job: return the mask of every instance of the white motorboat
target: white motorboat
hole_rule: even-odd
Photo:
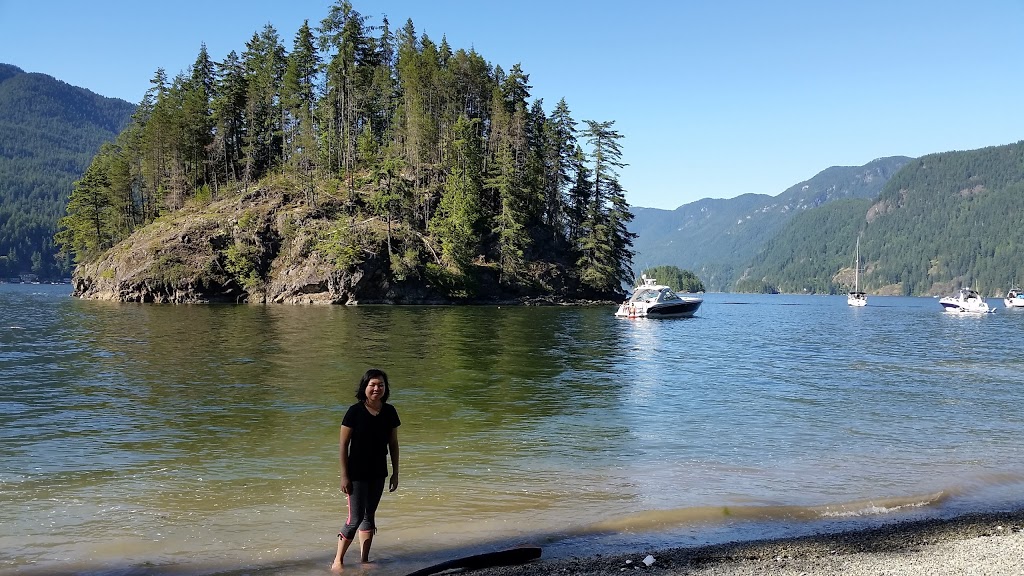
[[[939,299],[939,303],[943,306],[945,312],[958,313],[990,313],[994,311],[980,294],[975,290],[968,288],[963,288],[954,296],[950,296]]]
[[[1024,308],[1024,292],[1018,289],[1010,289],[1003,301],[1006,308]]]
[[[657,284],[655,279],[643,275],[643,284],[635,288],[631,296],[617,308],[614,316],[633,318],[659,318],[692,317],[704,300],[699,297],[682,297],[668,286]]]
[[[859,290],[859,269],[860,265],[859,258],[859,239],[858,237],[857,242],[855,264],[855,284],[854,291],[848,292],[848,305],[858,307],[866,306],[867,302],[866,293]]]

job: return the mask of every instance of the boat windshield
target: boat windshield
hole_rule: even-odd
[[[669,288],[665,288],[661,290],[661,300],[666,301],[677,301],[681,299],[676,293]]]
[[[647,301],[652,301],[658,299],[659,292],[656,290],[644,288],[638,288],[630,300],[634,302]]]
[[[631,302],[653,302],[676,301],[680,301],[683,299],[669,287],[659,287],[655,288],[643,287],[638,287],[630,299]]]

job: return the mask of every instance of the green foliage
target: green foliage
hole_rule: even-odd
[[[840,269],[853,266],[854,246],[864,215],[872,203],[868,199],[849,199],[833,202],[819,208],[803,212],[793,217],[788,226],[766,243],[764,249],[745,272],[746,286],[756,292],[763,292],[767,286],[786,293],[804,293],[833,294],[844,293],[852,289],[852,275],[850,285],[836,283],[833,278]],[[861,275],[862,289],[865,277]],[[862,256],[865,251],[862,241]]]
[[[316,246],[316,250],[323,255],[333,265],[336,270],[349,270],[361,261],[361,249],[357,242],[357,238],[349,221],[343,220],[334,222],[330,227],[320,232]]]
[[[188,268],[180,257],[172,255],[163,255],[157,259],[154,269],[154,279],[169,286],[180,284],[188,272]]]
[[[632,280],[631,263],[633,253],[630,248],[636,235],[628,231],[628,223],[634,218],[625,200],[625,192],[619,183],[616,169],[625,166],[621,161],[620,133],[612,129],[614,122],[599,122],[587,120],[588,127],[584,132],[592,147],[595,167],[593,193],[588,195],[590,203],[584,210],[584,218],[579,234],[580,257],[577,261],[583,282],[597,290],[611,292],[619,290],[622,284]]]
[[[209,184],[203,184],[196,192],[195,197],[195,201],[201,205],[207,205],[212,201],[213,197],[212,191]]]
[[[246,292],[251,294],[259,290],[262,286],[264,281],[260,272],[261,262],[261,251],[251,242],[236,242],[225,250],[225,260],[224,267],[227,272],[233,276]]]
[[[238,227],[243,233],[250,234],[254,233],[259,225],[257,214],[251,210],[245,210],[238,222]]]
[[[420,254],[418,250],[410,247],[401,254],[393,253],[390,257],[390,265],[392,273],[396,280],[401,281],[416,275],[420,260]]]
[[[647,208],[633,208],[635,218],[629,230],[637,234],[634,263],[641,266],[664,263],[695,271],[711,291],[736,290],[735,282],[744,278],[747,268],[769,241],[778,235],[796,215],[825,207],[832,202],[845,199],[875,199],[891,177],[912,159],[904,157],[879,158],[860,167],[831,167],[775,196],[745,194],[729,199],[705,198],[670,211]]]
[[[99,96],[87,90],[71,86],[44,74],[26,73],[15,66],[0,63],[0,200],[0,278],[33,272],[44,280],[53,280],[70,275],[70,258],[58,258],[59,243],[54,237],[75,181],[81,179],[92,158],[104,142],[109,142],[127,125],[134,107],[128,102]]]
[[[1024,213],[1024,143],[975,150],[934,154],[912,161],[890,179],[876,199],[834,202],[798,215],[777,236],[765,244],[735,288],[744,290],[762,283],[777,286],[780,291],[833,294],[852,289],[855,245],[859,235],[862,266],[859,287],[867,292],[908,295],[941,295],[967,285],[991,296],[1001,295],[1013,285],[1019,285],[1024,277],[1024,227],[1020,227],[1019,214]]]
[[[469,298],[473,293],[473,286],[471,280],[466,274],[459,270],[454,270],[448,267],[429,262],[425,266],[424,273],[428,284],[443,293],[454,298]]]
[[[692,272],[688,270],[683,270],[675,266],[657,266],[643,271],[642,275],[645,275],[650,278],[654,278],[660,283],[671,287],[674,291],[681,292],[688,292],[692,293],[705,291],[704,285],[698,277]],[[641,282],[637,280],[637,286]]]
[[[96,258],[105,250],[111,247],[117,238],[115,201],[106,172],[101,169],[102,157],[98,157],[82,179],[76,182],[67,208],[68,215],[60,220],[62,231],[56,238],[64,253],[69,253],[78,261],[88,261]]]
[[[440,238],[443,261],[452,271],[462,272],[477,252],[480,238],[477,226],[481,216],[480,206],[481,186],[481,153],[478,140],[475,136],[475,123],[463,116],[455,123],[451,152],[448,157],[448,167],[444,190],[436,213],[430,223],[431,231]]]
[[[748,293],[771,294],[778,294],[779,292],[777,287],[767,282],[749,278],[744,278],[737,281],[735,288],[735,292]]]
[[[77,208],[58,238],[95,251],[165,214],[179,210],[191,199],[202,205],[229,190],[247,190],[263,179],[285,178],[310,211],[309,221],[332,221],[310,244],[340,270],[359,264],[365,252],[386,249],[394,278],[424,278],[423,261],[430,260],[448,270],[443,277],[431,271],[438,285],[467,295],[481,264],[499,271],[499,282],[509,293],[538,291],[535,274],[556,267],[566,271],[559,288],[590,297],[620,289],[620,281],[630,278],[631,234],[626,228],[632,217],[617,177],[621,136],[605,121],[581,147],[567,103],[560,101],[550,118],[537,98],[531,102],[529,76],[517,63],[507,74],[471,49],[458,49],[416,33],[411,21],[398,33],[371,23],[346,0],[338,0],[315,29],[304,22],[288,53],[271,23],[254,33],[242,50],[213,63],[203,46],[190,68],[172,78],[159,68],[129,125],[102,163],[94,159],[95,170],[109,182],[110,211],[103,216],[113,230],[90,244],[80,242],[82,217]],[[253,247],[239,240],[227,257],[234,275],[253,286],[260,273]],[[266,180],[259,186],[277,187]]]

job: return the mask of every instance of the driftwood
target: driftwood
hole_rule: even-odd
[[[541,547],[518,547],[499,551],[485,553],[454,559],[420,569],[406,576],[426,576],[453,569],[477,569],[526,563],[541,557]]]

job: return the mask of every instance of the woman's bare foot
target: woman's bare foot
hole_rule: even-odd
[[[330,568],[331,572],[336,573],[341,573],[343,570],[343,565],[341,561],[335,560],[332,564]]]

